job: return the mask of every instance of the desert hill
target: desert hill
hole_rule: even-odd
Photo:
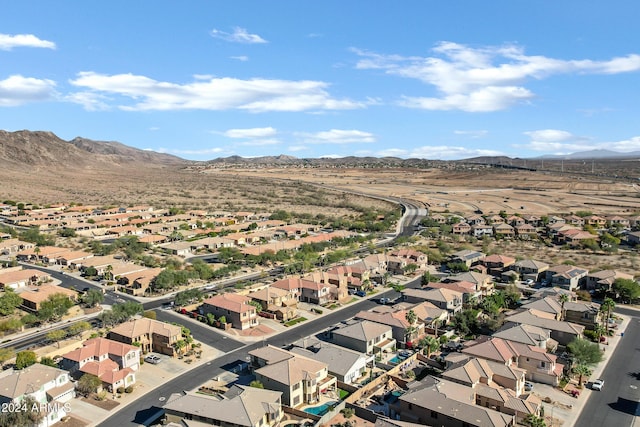
[[[4,168],[21,168],[27,165],[31,167],[54,169],[61,167],[90,168],[99,168],[112,167],[134,163],[141,163],[158,166],[167,165],[179,165],[187,163],[187,161],[171,155],[136,149],[117,142],[94,141],[78,137],[70,141],[65,141],[51,132],[41,131],[24,131],[9,132],[0,130],[0,166]]]

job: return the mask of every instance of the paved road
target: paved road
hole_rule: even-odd
[[[226,353],[236,350],[246,344],[230,338],[226,335],[211,327],[198,322],[192,322],[185,315],[181,315],[171,310],[156,310],[157,321],[158,320],[170,323],[174,322],[182,325],[189,329],[196,340]]]
[[[587,426],[598,426],[625,427],[632,426],[634,422],[640,426],[640,407],[640,358],[640,312],[620,307],[615,310],[619,313],[632,317],[615,351],[601,376],[605,383],[602,392],[591,392],[579,417],[574,425],[578,427]]]
[[[162,403],[161,398],[166,400],[172,393],[193,389],[214,377],[224,372],[223,366],[246,361],[248,351],[266,344],[271,344],[280,347],[310,335],[315,334],[328,328],[334,324],[354,316],[358,311],[370,309],[377,304],[373,301],[365,299],[358,302],[350,304],[344,308],[335,312],[328,313],[311,321],[302,323],[289,330],[260,342],[250,344],[236,350],[229,352],[207,365],[200,366],[173,379],[143,396],[130,405],[124,408],[98,425],[103,427],[118,426],[122,427],[142,424],[146,422],[161,409]]]

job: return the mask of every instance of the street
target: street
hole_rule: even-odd
[[[601,377],[605,382],[602,392],[592,391],[589,396],[579,417],[574,425],[578,427],[587,426],[601,426],[622,427],[633,426],[640,414],[640,311],[618,307],[614,312],[631,317],[631,319],[614,354],[605,356],[611,358]]]

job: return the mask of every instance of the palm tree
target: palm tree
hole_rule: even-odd
[[[431,336],[426,336],[426,337],[420,340],[420,347],[422,347],[427,353],[427,357],[430,357],[431,353],[438,348],[439,344],[438,340],[435,337]]]
[[[564,321],[565,317],[565,313],[564,306],[565,308],[565,303],[569,301],[569,298],[567,294],[564,293],[559,296],[559,300],[561,304],[561,318],[560,320]]]
[[[573,369],[574,373],[577,373],[579,376],[578,386],[582,388],[583,377],[591,375],[592,372],[590,367],[588,365],[584,364],[577,364]]]
[[[601,312],[606,313],[606,318],[602,320],[605,322],[605,329],[608,336],[609,330],[609,320],[611,316],[611,313],[615,307],[615,303],[612,298],[606,297],[603,301],[600,308]]]

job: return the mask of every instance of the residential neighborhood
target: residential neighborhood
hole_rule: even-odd
[[[330,426],[333,416],[355,417],[357,424],[507,426],[557,422],[539,390],[547,386],[570,399],[580,399],[605,354],[610,341],[616,342],[626,319],[613,313],[616,304],[637,297],[634,272],[608,268],[591,271],[588,266],[482,251],[507,239],[526,241],[548,238],[551,245],[576,245],[576,239],[558,218],[546,224],[518,216],[473,216],[465,219],[440,214],[424,220],[428,227],[415,241],[441,233],[452,223],[450,234],[432,240],[449,244],[480,237],[485,244],[472,249],[444,250],[444,246],[404,245],[389,250],[376,248],[366,255],[341,254],[341,244],[358,242],[356,234],[338,230],[326,231],[316,225],[272,220],[268,214],[243,213],[212,216],[199,212],[172,215],[146,207],[109,210],[59,207],[38,215],[24,214],[2,218],[8,225],[37,225],[43,233],[71,228],[93,242],[83,250],[65,247],[61,239],[38,246],[12,237],[3,240],[4,266],[0,271],[0,282],[6,307],[4,336],[24,334],[32,328],[75,322],[63,330],[47,332],[47,353],[6,348],[3,361],[8,367],[0,382],[43,369],[43,387],[7,393],[7,403],[29,398],[42,403],[115,404],[144,396],[139,390],[191,369],[201,369],[226,353],[215,348],[218,337],[242,345],[263,342],[221,375],[204,376],[198,387],[164,396],[159,420],[166,425],[217,425],[278,426],[285,422]],[[354,307],[353,314],[281,348],[264,340],[348,310]],[[73,412],[57,406],[37,422],[56,422],[74,417]],[[627,222],[591,219],[590,227],[626,226]],[[81,289],[64,285],[71,279],[87,284]],[[109,254],[103,246],[126,242]],[[215,257],[214,263],[203,262],[199,255]],[[532,229],[518,234],[525,224]]]

